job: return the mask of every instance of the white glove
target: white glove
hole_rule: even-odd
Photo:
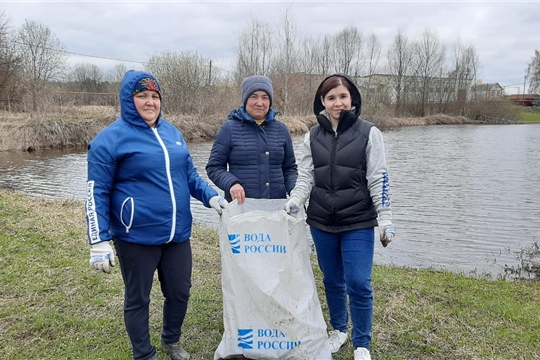
[[[91,245],[90,254],[90,266],[98,270],[101,270],[106,273],[110,273],[110,267],[115,266],[115,255],[111,246],[108,241],[104,241],[96,244]]]
[[[384,247],[385,247],[394,239],[395,235],[394,225],[393,225],[391,220],[379,220],[378,225],[380,237],[380,240],[383,246]]]
[[[299,212],[300,210],[300,208],[296,201],[292,199],[290,199],[286,202],[285,207],[285,211],[289,214],[295,214]]]
[[[219,196],[212,196],[214,197],[210,198],[209,203],[210,207],[214,209],[220,216],[222,212],[222,209],[226,209],[228,206],[228,202],[223,197]]]

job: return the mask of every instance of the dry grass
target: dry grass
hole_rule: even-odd
[[[11,150],[28,150],[83,146],[87,144],[98,132],[117,118],[119,114],[113,107],[97,106],[83,106],[72,109],[68,107],[62,108],[63,113],[59,115],[35,115],[16,114],[4,112],[0,112],[0,151]],[[167,114],[165,118],[179,128],[188,142],[212,141],[225,119],[222,115],[207,116],[202,119],[195,115],[185,115]],[[365,115],[365,119],[373,123],[381,129],[403,126],[408,126],[475,123],[465,116],[452,116],[439,114],[430,116],[417,118],[395,118],[382,115]],[[278,119],[286,124],[293,135],[305,134],[311,126],[316,125],[316,120],[314,115],[308,116],[279,116]]]
[[[461,124],[469,124],[475,122],[464,116],[451,116],[443,114],[434,115],[423,117],[402,117],[398,118],[390,117],[366,116],[366,119],[382,129],[394,127],[411,126],[436,125]]]
[[[0,151],[11,150],[24,150],[31,151],[36,149],[73,147],[82,146],[86,144],[103,128],[113,121],[114,117],[108,117],[95,120],[46,120],[32,119],[9,123],[5,122],[0,124]]]

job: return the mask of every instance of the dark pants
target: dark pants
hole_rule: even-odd
[[[156,352],[156,348],[150,344],[149,323],[149,310],[150,296],[155,270],[157,269],[162,292],[165,298],[163,309],[163,328],[161,338],[165,343],[173,343],[178,342],[181,334],[181,328],[186,314],[191,284],[192,260],[192,254],[189,240],[181,243],[171,243],[154,246],[136,244],[114,239],[114,243],[120,266],[125,287],[124,306],[124,318],[126,329],[132,345],[134,360],[145,360],[151,358]]]

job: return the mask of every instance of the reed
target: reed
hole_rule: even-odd
[[[66,110],[60,115],[25,116],[20,114],[0,112],[0,151],[13,150],[21,150],[30,151],[40,149],[62,148],[84,146],[101,130],[115,120],[120,115],[111,107],[93,107],[87,106],[70,112]],[[226,119],[221,116],[210,116],[203,118],[193,115],[164,114],[165,118],[179,128],[186,140],[190,142],[211,141],[215,136]],[[403,117],[397,118],[380,115],[366,115],[365,119],[373,123],[382,130],[395,127],[408,126],[455,124],[462,124],[475,123],[475,121],[463,116],[453,116],[439,114],[425,117]],[[316,125],[316,117],[312,116],[278,116],[278,119],[286,124],[293,135],[300,135],[306,133],[311,126]],[[109,115],[102,114],[109,111]]]

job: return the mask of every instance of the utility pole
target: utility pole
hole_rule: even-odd
[[[212,60],[210,60],[209,63],[209,71],[208,76],[207,85],[211,85],[212,73]]]
[[[525,87],[527,75],[525,75],[524,78],[524,82],[523,95],[525,95]]]

